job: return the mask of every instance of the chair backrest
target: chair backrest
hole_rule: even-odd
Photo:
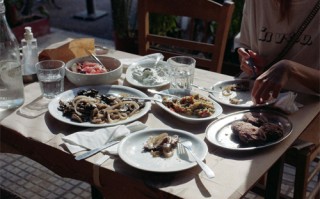
[[[234,6],[233,2],[229,1],[225,1],[221,4],[211,0],[138,0],[138,17],[139,54],[143,55],[160,52],[164,55],[166,59],[173,56],[184,55],[188,55],[194,57],[197,61],[196,66],[202,68],[221,73],[225,49]],[[189,25],[193,25],[195,21],[201,21],[205,28],[208,29],[208,25],[213,21],[215,22],[214,31],[211,36],[212,40],[208,43],[205,41],[196,41],[189,38],[175,38],[167,36],[163,36],[154,34],[150,34],[150,30],[149,17],[150,13],[162,14],[183,17],[187,17],[187,19],[191,19]],[[189,30],[194,30],[192,26]],[[199,54],[205,56],[198,56]],[[195,51],[197,55],[194,54]]]

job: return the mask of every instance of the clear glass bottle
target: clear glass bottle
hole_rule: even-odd
[[[23,78],[23,82],[25,83],[29,83],[33,82],[37,80],[36,70],[35,65],[38,61],[38,57],[37,40],[33,37],[33,33],[32,32],[31,27],[27,26],[25,29],[24,37],[21,41],[22,51],[22,58]]]
[[[18,107],[22,105],[24,101],[24,94],[23,85],[21,64],[20,60],[19,45],[6,20],[5,11],[4,0],[0,0],[0,108],[5,109],[9,109]]]

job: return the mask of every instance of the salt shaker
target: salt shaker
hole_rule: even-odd
[[[38,62],[38,55],[37,40],[33,37],[33,33],[32,32],[31,27],[27,26],[25,29],[24,37],[21,41],[22,49],[22,57],[23,77],[23,81],[24,83],[28,83],[33,82],[37,80],[35,64]]]

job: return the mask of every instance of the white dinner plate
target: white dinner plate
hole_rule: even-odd
[[[271,104],[275,103],[276,99],[274,99],[264,104],[254,104],[252,100],[251,99],[251,92],[253,85],[254,81],[251,80],[240,79],[236,80],[223,81],[216,83],[211,89],[216,92],[214,92],[209,95],[211,98],[220,103],[229,106],[241,108],[259,107],[271,105]],[[245,82],[249,82],[249,91],[231,91],[231,95],[226,96],[222,94],[225,87],[234,84],[242,83]],[[234,104],[230,103],[230,98],[236,98],[240,100],[240,104]]]
[[[268,147],[276,144],[281,142],[287,138],[291,134],[292,130],[292,124],[288,118],[284,115],[280,113],[275,111],[259,110],[247,110],[230,114],[213,122],[209,124],[206,130],[206,137],[209,142],[215,145],[226,149],[235,150],[253,150]],[[284,130],[284,134],[282,138],[278,140],[273,142],[269,142],[262,145],[256,146],[250,146],[242,145],[237,137],[233,133],[231,129],[231,125],[234,121],[241,120],[243,115],[248,112],[256,112],[266,117],[269,122],[278,124],[282,126]]]
[[[175,135],[179,135],[179,141],[183,142],[188,140],[192,142],[192,149],[193,151],[199,159],[204,160],[208,150],[207,146],[204,141],[197,137],[193,134],[182,130],[174,129],[148,129],[133,133],[126,137],[120,142],[118,150],[120,158],[129,165],[138,169],[146,171],[157,172],[161,173],[164,172],[173,172],[185,170],[195,166],[197,164],[191,155],[187,153],[184,149],[180,148],[181,145],[174,149],[174,153],[172,157],[168,158],[158,157],[153,157],[150,152],[144,151],[143,147],[145,143],[150,136],[155,136],[165,132],[169,134],[170,136]],[[182,154],[181,151],[185,151]]]
[[[214,119],[221,115],[223,111],[222,107],[216,102],[213,100],[212,100],[209,98],[199,94],[202,98],[203,97],[208,100],[213,104],[215,111],[211,116],[203,118],[198,118],[200,117],[186,115],[175,112],[164,105],[160,102],[156,102],[157,105],[159,106],[168,113],[181,120],[185,122],[191,123],[195,123],[213,120]],[[190,90],[182,89],[169,89],[161,91],[162,92],[181,97],[186,96],[197,94],[196,92]]]
[[[81,123],[75,122],[68,118],[62,115],[62,112],[58,110],[60,100],[64,102],[70,101],[76,96],[78,91],[88,89],[94,89],[100,92],[98,94],[124,94],[130,96],[145,97],[149,97],[141,91],[129,87],[114,85],[106,85],[104,86],[91,86],[81,87],[63,92],[55,98],[50,102],[48,108],[51,115],[58,120],[65,123],[77,126],[88,127],[104,127],[117,125],[132,122],[138,119],[146,114],[150,110],[151,106],[151,102],[145,102],[145,106],[140,111],[126,119],[114,123],[94,124],[89,122],[85,122]]]
[[[151,59],[147,59],[135,63],[130,65],[127,70],[126,73],[126,78],[129,83],[134,86],[140,88],[156,88],[168,85],[170,83],[170,79],[167,62],[163,61],[159,61],[155,67],[155,61],[157,60]],[[143,76],[143,72],[146,68],[150,69],[152,75],[149,75],[154,78],[148,78],[145,76]]]

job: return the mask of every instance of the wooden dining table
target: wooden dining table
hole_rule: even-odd
[[[175,172],[151,172],[131,167],[118,156],[113,156],[101,165],[96,167],[95,162],[104,155],[100,153],[79,162],[64,146],[62,138],[85,128],[74,126],[57,120],[47,111],[47,106],[50,101],[41,98],[40,83],[36,82],[24,86],[25,100],[24,105],[15,110],[1,110],[0,115],[1,153],[17,153],[35,160],[60,176],[79,180],[89,183],[95,187],[107,198],[217,198],[221,199],[228,198],[241,198],[251,189],[262,176],[268,172],[266,198],[275,198],[279,196],[283,162],[283,156],[287,150],[307,127],[313,122],[320,109],[319,97],[299,93],[296,101],[304,105],[298,111],[287,116],[292,123],[293,129],[290,135],[281,142],[275,145],[261,149],[244,151],[230,150],[213,145],[206,138],[206,127],[215,120],[199,123],[186,123],[165,112],[154,103],[149,112],[139,120],[150,128],[170,128],[188,131],[205,141],[208,147],[208,152],[204,161],[215,173],[215,178],[208,179],[198,165],[186,170]],[[209,88],[219,81],[233,80],[233,77],[196,68],[194,76],[194,83]],[[131,59],[139,56],[119,51],[114,51],[106,55],[120,59]],[[246,108],[240,108],[222,105],[223,112],[218,118],[224,117],[235,112],[246,110]],[[113,84],[118,85],[130,86],[123,73],[120,79]],[[76,88],[65,78],[65,90]],[[198,93],[207,96],[206,92],[195,89]],[[262,108],[276,110],[272,107]],[[139,89],[145,92],[147,90]]]

